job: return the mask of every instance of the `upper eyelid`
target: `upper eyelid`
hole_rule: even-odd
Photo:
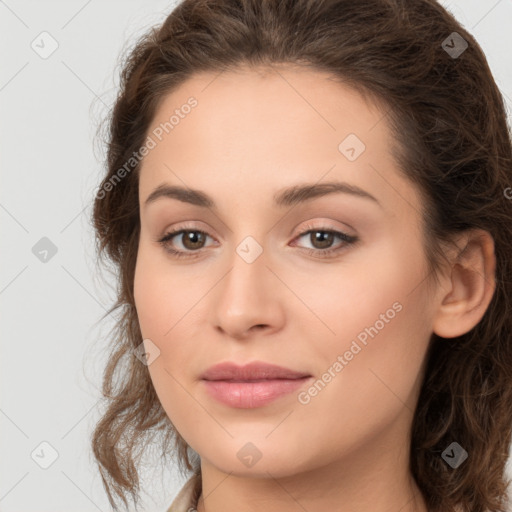
[[[178,227],[165,229],[162,236],[171,233],[177,234],[184,231],[201,232],[205,233],[209,237],[214,238],[210,233],[208,229],[196,226],[178,225]],[[303,227],[298,234],[299,235],[306,233],[309,230],[337,231],[349,235],[345,229],[346,228],[340,228],[330,225],[328,221],[324,221],[324,224],[317,226],[312,226],[309,224]]]
[[[298,234],[302,234],[309,229],[316,230],[325,230],[341,232],[349,236],[356,236],[356,234],[351,235],[348,231],[355,231],[350,225],[345,225],[348,227],[337,227],[332,224],[337,221],[327,220],[317,220],[307,220],[302,222],[298,225],[303,225],[304,222],[307,224]],[[168,233],[182,231],[200,231],[204,232],[210,237],[214,238],[210,233],[210,229],[195,225],[188,225],[189,222],[202,222],[200,221],[184,221],[184,224],[176,223],[178,227],[166,228],[162,236]],[[319,226],[312,226],[313,223],[319,223]]]
[[[325,231],[334,233],[337,236],[343,235],[350,238],[357,238],[357,235],[352,235],[348,233],[343,229],[336,228],[325,224],[320,226],[314,226],[308,225],[301,229],[292,239],[295,240],[301,238],[314,231]],[[181,235],[185,232],[201,232],[217,242],[216,238],[214,237],[205,229],[185,225],[175,228],[167,230],[158,240],[160,240],[170,235],[169,241],[173,240]],[[185,251],[188,252],[198,252],[201,248],[197,251]]]

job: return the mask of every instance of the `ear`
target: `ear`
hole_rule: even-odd
[[[443,291],[433,321],[433,330],[439,336],[446,338],[452,338],[465,334],[478,324],[484,315],[492,298],[496,287],[495,276],[496,261],[494,249],[494,240],[488,232],[480,229],[474,229],[464,232],[459,238],[457,244],[460,250],[450,260],[451,264],[444,280]]]

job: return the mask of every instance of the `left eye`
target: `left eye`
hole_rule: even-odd
[[[309,239],[313,245],[319,244],[319,247],[314,247],[324,253],[330,253],[339,250],[341,249],[332,249],[331,246],[335,238],[341,239],[344,243],[342,246],[356,242],[356,237],[348,235],[345,233],[325,228],[315,228],[307,231],[298,236],[299,239],[309,235]],[[312,249],[305,248],[309,251]]]
[[[303,250],[317,258],[325,258],[333,256],[337,256],[337,254],[345,249],[345,247],[353,245],[358,241],[358,237],[354,236],[326,227],[320,227],[306,226],[307,231],[303,232],[296,238],[299,239],[309,235],[309,239],[315,248],[313,249],[307,248],[303,248]],[[332,241],[336,238],[340,239],[343,242],[337,247],[331,248]],[[320,247],[315,247],[318,242]]]
[[[307,252],[319,257],[325,257],[342,250],[346,246],[353,244],[358,240],[358,238],[339,231],[333,230],[329,228],[312,228],[302,233],[295,238],[300,239],[308,235],[312,245],[319,244],[319,246],[312,249],[308,248],[302,248]],[[208,233],[195,229],[180,229],[165,234],[164,237],[157,240],[164,248],[164,249],[175,257],[195,257],[199,254],[190,254],[193,253],[199,253],[203,247],[206,237],[209,237]],[[169,243],[174,238],[181,234],[181,242],[185,250],[172,248]],[[330,248],[335,238],[339,239],[343,242],[339,248]]]

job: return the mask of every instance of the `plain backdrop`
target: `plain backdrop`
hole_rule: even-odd
[[[176,3],[162,0],[80,0],[56,1],[0,0],[0,32],[2,55],[0,70],[0,160],[1,164],[0,213],[1,238],[0,295],[2,314],[0,437],[0,512],[109,511],[110,507],[90,451],[90,433],[99,415],[97,408],[102,371],[106,363],[99,349],[91,353],[93,343],[101,347],[101,336],[110,328],[110,320],[97,324],[114,299],[112,286],[95,272],[93,236],[89,223],[92,200],[102,174],[104,150],[94,136],[113,100],[118,82],[118,61],[121,51],[150,27],[163,21]],[[448,0],[442,2],[475,37],[484,50],[496,80],[512,112],[512,30],[512,0]],[[149,471],[143,474],[146,510],[165,511],[184,482],[172,467],[162,473]]]

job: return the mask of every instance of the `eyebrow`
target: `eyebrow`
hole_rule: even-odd
[[[376,198],[368,192],[354,185],[344,182],[325,182],[327,183],[315,184],[296,185],[279,191],[273,197],[275,205],[282,208],[293,206],[320,197],[336,193],[342,193],[365,199],[371,200],[382,208],[382,206]],[[161,198],[169,198],[174,199],[197,206],[207,208],[217,208],[212,198],[202,191],[163,183],[159,186],[146,198],[144,205],[146,206]]]

